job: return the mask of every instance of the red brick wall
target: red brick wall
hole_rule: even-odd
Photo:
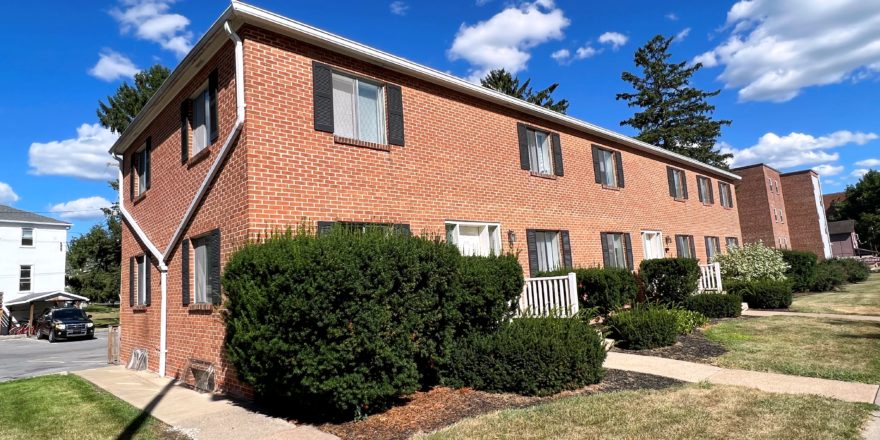
[[[771,247],[786,247],[785,243],[791,243],[788,221],[788,215],[785,209],[785,188],[782,184],[779,172],[769,167],[761,165],[733,170],[743,179],[736,185],[739,203],[738,207],[742,236],[745,243],[752,243],[760,241]],[[783,213],[781,221],[774,213],[774,209],[781,209]],[[770,179],[779,184],[774,184],[771,190]]]
[[[827,224],[820,219],[816,203],[816,192],[820,190],[814,187],[813,177],[818,175],[812,171],[782,174],[783,185],[786,190],[785,204],[789,213],[789,226],[792,236],[792,249],[813,252],[821,259],[825,257],[825,250],[822,235],[823,230],[827,235]]]

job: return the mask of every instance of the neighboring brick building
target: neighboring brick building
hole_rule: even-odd
[[[791,237],[792,249],[814,252],[820,258],[831,258],[832,254],[829,231],[826,218],[826,210],[823,200],[819,175],[813,169],[786,173],[781,175],[782,186],[786,189],[785,204],[789,216],[788,220]]]
[[[740,242],[740,226],[733,186],[738,176],[568,116],[562,115],[236,1],[193,48],[112,148],[121,158],[123,232],[122,311],[122,361],[127,361],[133,348],[147,349],[150,370],[179,376],[193,359],[214,364],[218,388],[232,393],[247,393],[223,360],[222,298],[219,281],[222,265],[236,248],[265,231],[306,222],[320,230],[335,222],[385,224],[418,233],[442,233],[465,253],[480,254],[509,250],[520,251],[520,260],[527,273],[554,267],[608,265],[634,268],[645,258],[682,255],[708,260],[709,255]]]
[[[830,216],[835,204],[839,203],[846,200],[846,191],[826,194],[823,195],[823,202],[826,209],[826,215]]]

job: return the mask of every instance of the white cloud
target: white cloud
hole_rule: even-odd
[[[667,14],[666,13],[665,18],[668,20],[672,21],[676,21],[680,18],[675,13],[671,12]]]
[[[573,56],[568,49],[561,49],[556,51],[551,54],[551,58],[555,60],[561,65],[567,65],[576,60],[580,60],[593,57],[602,51],[598,50],[588,44],[576,49]]]
[[[175,53],[180,57],[184,55],[191,49],[193,34],[187,28],[191,21],[182,15],[168,12],[175,0],[121,0],[122,8],[115,8],[109,12],[120,24],[123,33],[133,32],[138,38],[158,43],[162,47]]]
[[[849,174],[853,177],[861,178],[871,170],[867,169],[861,168],[863,169],[856,169],[854,170]]]
[[[30,174],[41,175],[55,175],[76,177],[93,180],[108,180],[116,177],[116,162],[107,152],[119,136],[96,123],[91,125],[83,124],[77,129],[77,138],[43,143],[35,142],[30,145],[29,158]]]
[[[13,203],[19,200],[20,198],[13,190],[9,184],[0,181],[0,203],[4,203],[9,204]]]
[[[816,166],[811,169],[820,175],[824,177],[829,176],[833,176],[839,174],[844,170],[844,166],[840,165],[841,166],[836,166],[829,164],[824,164]]]
[[[582,59],[591,58],[602,51],[595,49],[589,45],[576,49],[576,59]]]
[[[67,219],[92,219],[99,218],[103,216],[102,208],[107,208],[111,206],[111,202],[100,196],[92,196],[78,199],[63,203],[56,204],[50,207],[50,211],[62,218]]]
[[[867,159],[855,162],[855,165],[861,167],[868,167],[866,168],[876,167],[880,166],[880,159],[876,159],[872,158],[871,159]]]
[[[610,44],[613,50],[617,50],[628,42],[629,38],[625,35],[617,32],[605,32],[599,36],[598,41],[603,44]]]
[[[839,159],[839,154],[828,150],[850,144],[862,145],[878,138],[878,134],[840,130],[824,136],[816,137],[808,134],[793,132],[783,137],[771,132],[764,134],[755,145],[739,150],[731,148],[727,145],[726,151],[735,154],[731,166],[740,166],[762,162],[778,168],[784,168],[833,162]]]
[[[795,98],[803,88],[838,83],[849,78],[857,79],[868,73],[874,74],[880,60],[880,2],[857,0],[741,0],[729,10],[725,27],[731,30],[729,38],[713,49],[694,58],[708,67],[723,65],[724,69],[719,78],[728,88],[737,88],[740,101],[764,101],[783,102]]]
[[[129,58],[117,52],[108,49],[99,53],[99,61],[88,71],[91,75],[102,80],[110,82],[125,77],[132,78],[139,70]]]
[[[687,27],[677,33],[673,40],[676,42],[680,42],[687,38],[691,31],[691,27]]]
[[[503,68],[512,73],[516,73],[525,69],[530,58],[530,50],[536,46],[550,40],[563,39],[563,30],[571,23],[561,9],[556,8],[552,0],[537,0],[517,6],[509,6],[486,21],[481,21],[473,25],[461,24],[447,56],[452,60],[463,59],[471,64],[468,75],[469,80],[476,82],[492,69]]]
[[[393,14],[402,16],[406,14],[409,8],[409,5],[402,1],[398,0],[394,1],[389,5],[391,13]]]
[[[561,64],[569,60],[571,54],[568,49],[561,49],[556,51],[551,54],[551,58],[552,58]]]

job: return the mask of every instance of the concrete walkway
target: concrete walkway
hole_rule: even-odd
[[[824,318],[858,321],[880,322],[880,316],[864,315],[835,314],[821,313],[797,312],[754,310],[750,309],[742,312],[743,316],[763,317],[774,316],[794,316],[801,317]]]
[[[211,395],[197,392],[175,384],[172,379],[159,377],[154,373],[130,371],[120,365],[80,371],[74,373],[178,430],[194,439],[266,439],[295,440],[331,440],[337,437],[306,425],[298,425],[279,419],[252,412],[226,399],[218,399]]]
[[[604,365],[607,368],[638,372],[672,378],[693,383],[706,381],[715,384],[744,386],[770,392],[794,394],[808,394],[824,396],[851,402],[880,403],[878,396],[880,386],[876,385],[787,375],[734,369],[727,369],[704,364],[647,356],[613,352],[609,352]]]

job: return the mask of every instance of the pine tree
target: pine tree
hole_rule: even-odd
[[[157,64],[147,70],[139,72],[134,76],[134,88],[125,82],[119,87],[113,96],[108,96],[108,104],[100,100],[97,115],[101,124],[115,133],[122,133],[170,74],[169,69],[161,65]]]
[[[495,90],[508,95],[540,106],[560,113],[565,114],[569,105],[568,101],[564,99],[556,102],[551,96],[557,88],[559,84],[555,83],[540,91],[536,92],[530,87],[531,78],[520,84],[519,78],[514,76],[503,68],[490,71],[485,77],[480,80],[482,86]]]
[[[628,125],[638,130],[637,139],[720,168],[728,169],[727,161],[732,155],[722,153],[714,148],[722,127],[732,123],[728,120],[713,120],[714,106],[705,99],[718,95],[720,90],[706,92],[690,85],[691,77],[703,66],[699,63],[689,66],[687,62],[671,63],[668,50],[673,38],[657,35],[644,46],[637,50],[634,58],[636,66],[642,69],[643,76],[628,72],[622,73],[622,79],[632,85],[636,93],[618,93],[615,99],[628,101],[629,107],[638,107],[642,109],[629,119],[622,121],[620,125]]]

